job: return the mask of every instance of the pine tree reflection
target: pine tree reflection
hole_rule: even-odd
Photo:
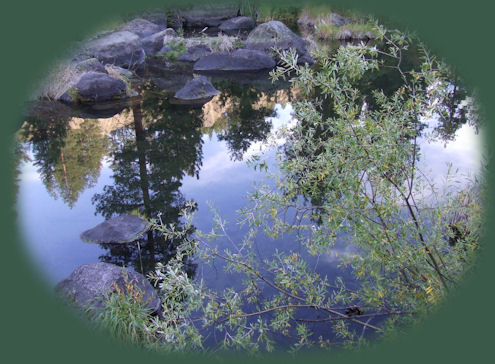
[[[179,212],[185,207],[186,199],[179,190],[182,184],[181,180],[186,175],[197,176],[202,162],[202,141],[200,129],[201,123],[198,109],[171,105],[163,94],[145,91],[142,103],[132,107],[134,123],[128,128],[116,131],[113,136],[111,162],[114,184],[104,187],[103,193],[95,194],[92,200],[97,212],[107,218],[132,211],[137,212],[149,218],[156,219],[159,215],[164,224],[173,224],[181,226]],[[148,272],[153,270],[157,261],[164,263],[168,261],[179,241],[165,239],[154,231],[149,231],[144,240],[125,245],[101,245],[109,252],[101,260],[121,265],[131,265],[138,271]],[[189,273],[193,274],[196,266],[188,261]]]

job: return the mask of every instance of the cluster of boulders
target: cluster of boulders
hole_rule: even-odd
[[[49,97],[71,104],[102,102],[123,99],[133,95],[130,81],[135,72],[144,67],[147,59],[154,55],[175,51],[173,43],[184,39],[179,37],[174,29],[168,27],[167,16],[158,14],[150,14],[131,20],[115,31],[103,33],[85,42],[64,72],[63,76],[49,81],[59,83]],[[223,11],[217,11],[207,16],[200,11],[191,11],[180,13],[180,27],[214,27],[225,34],[238,34],[245,31],[248,37],[227,51],[215,51],[211,44],[198,44],[188,47],[178,57],[177,61],[192,63],[192,72],[251,72],[272,69],[278,60],[273,52],[273,48],[284,49],[295,48],[301,63],[312,63],[305,41],[293,32],[284,23],[277,21],[271,21],[256,26],[253,19],[245,16],[239,16],[230,9]],[[191,99],[193,95],[185,92],[176,93],[177,98]],[[203,78],[201,82],[210,82]]]

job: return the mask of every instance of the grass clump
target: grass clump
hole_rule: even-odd
[[[160,53],[158,53],[158,57],[168,61],[176,61],[180,55],[186,52],[187,48],[185,39],[181,38],[175,38],[170,41],[165,44],[165,45],[170,47],[172,50]]]
[[[93,322],[97,327],[106,331],[115,338],[124,342],[142,347],[155,344],[156,336],[152,329],[151,320],[151,309],[147,307],[144,298],[144,292],[131,283],[125,275],[125,290],[114,284],[114,292],[107,297],[102,311],[93,318]]]

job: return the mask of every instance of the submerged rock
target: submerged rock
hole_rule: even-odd
[[[154,288],[144,276],[138,273],[109,263],[99,262],[80,266],[73,271],[70,276],[57,284],[55,288],[56,292],[61,295],[77,307],[85,309],[90,306],[93,313],[97,314],[103,309],[106,299],[118,289],[123,293],[127,293],[128,287],[130,285],[142,293],[142,302],[150,309],[150,313],[158,313],[160,309],[161,304]]]
[[[204,76],[199,76],[187,82],[185,86],[175,93],[174,97],[180,100],[201,100],[205,99],[210,98],[220,93],[220,91],[214,88],[210,81]]]
[[[260,50],[268,52],[274,47],[283,50],[287,50],[291,48],[295,48],[299,57],[299,63],[313,63],[313,61],[309,54],[304,40],[293,32],[283,23],[279,21],[270,21],[259,25],[249,34],[245,42],[245,48],[249,49]]]
[[[143,234],[148,230],[149,223],[139,217],[127,214],[118,216],[105,221],[99,224],[95,227],[82,233],[80,238],[86,241],[100,243],[128,243],[136,240],[142,238]]]
[[[121,67],[128,68],[132,68],[141,65],[145,59],[145,53],[142,47],[139,36],[129,31],[119,31],[110,33],[90,41],[86,46],[86,51],[89,55],[94,57],[104,63],[114,64]]]
[[[274,60],[263,51],[244,49],[238,49],[231,53],[225,52],[216,52],[201,58],[194,65],[194,71],[256,71],[266,69],[272,69],[276,64]]]
[[[220,24],[219,29],[228,34],[232,34],[236,33],[240,31],[247,31],[253,29],[255,25],[255,23],[253,19],[249,17],[244,16],[240,16],[230,19],[229,19]]]

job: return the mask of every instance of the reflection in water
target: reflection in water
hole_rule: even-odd
[[[48,192],[55,198],[59,197],[72,208],[80,194],[84,189],[94,186],[100,174],[100,164],[102,157],[106,154],[108,146],[107,139],[101,134],[98,122],[92,119],[86,119],[75,127],[69,129],[63,114],[55,113],[46,118],[29,117],[24,125],[20,136],[22,140],[31,143],[34,159],[34,163],[38,168],[40,176]],[[41,104],[41,108],[48,106]],[[47,110],[39,110],[43,112]]]
[[[266,76],[232,79],[216,76],[210,79],[222,93],[200,107],[171,104],[171,82],[188,80],[179,70],[174,75],[157,73],[144,75],[152,81],[138,83],[139,96],[128,104],[109,105],[99,109],[73,109],[56,102],[40,102],[34,106],[19,133],[19,153],[33,160],[25,165],[36,168],[36,172],[24,168],[21,174],[21,195],[27,193],[29,176],[41,180],[51,199],[58,197],[70,209],[76,208],[79,200],[84,207],[73,227],[62,231],[48,221],[43,226],[52,245],[40,238],[35,230],[30,233],[34,244],[50,246],[42,265],[50,265],[56,279],[61,279],[78,265],[91,262],[90,256],[106,262],[128,266],[145,273],[153,269],[156,262],[167,262],[179,242],[166,239],[150,231],[144,239],[128,245],[99,245],[94,248],[78,240],[79,234],[100,222],[82,216],[97,214],[99,219],[132,212],[151,218],[161,218],[164,223],[182,226],[179,212],[189,200],[196,200],[202,230],[209,230],[207,219],[202,211],[206,209],[205,202],[213,200],[215,206],[234,214],[253,178],[253,170],[237,168],[238,163],[254,152],[267,137],[270,131],[279,127],[280,121],[291,122],[292,102],[298,99],[298,90],[289,87],[288,83],[272,84]],[[442,143],[427,144],[421,141],[422,153],[429,166],[437,172],[440,155],[469,170],[478,156],[472,153],[478,149],[462,140],[470,115],[465,91],[454,78],[451,90],[439,104],[436,129],[443,141],[449,141],[445,150]],[[383,66],[379,72],[369,72],[359,85],[364,96],[360,101],[372,110],[377,106],[372,103],[371,90],[381,89],[388,95],[401,86],[400,76],[389,68]],[[405,59],[405,70],[410,69],[416,61],[413,48]],[[55,208],[49,216],[58,221],[65,218],[66,210]],[[332,102],[324,102],[323,109],[324,118],[333,117]],[[319,264],[336,264],[336,257],[321,257]],[[286,158],[292,158],[303,151],[286,150]],[[24,206],[38,214],[42,213],[28,201]],[[339,254],[352,254],[348,246],[343,246]],[[188,264],[190,275],[196,270],[191,258]],[[316,205],[318,195],[307,196]],[[77,252],[95,248],[91,254]],[[25,230],[34,229],[26,222]],[[89,197],[81,198],[87,190]],[[467,149],[457,149],[460,144]]]
[[[222,81],[223,93],[202,108],[170,103],[170,93],[162,91],[152,84],[142,85],[140,99],[113,115],[111,106],[99,114],[97,110],[71,109],[59,103],[45,102],[35,106],[19,134],[20,138],[19,150],[31,148],[35,166],[46,189],[53,197],[59,196],[71,210],[85,189],[93,190],[100,174],[103,160],[106,171],[112,171],[104,186],[98,186],[92,195],[91,201],[94,213],[106,218],[126,213],[138,213],[148,218],[160,219],[166,224],[181,226],[179,213],[190,199],[181,193],[182,181],[185,177],[198,179],[203,160],[204,133],[216,133],[219,139],[227,143],[231,159],[241,160],[243,154],[252,143],[263,140],[269,132],[271,124],[267,116],[273,114],[274,97],[256,89],[237,86],[231,82]],[[145,238],[133,243],[124,245],[100,244],[99,260],[119,265],[124,265],[146,273],[154,269],[156,262],[167,262],[174,251],[178,242],[165,239],[151,230]],[[187,265],[192,275],[196,266],[190,260]],[[81,231],[72,232],[78,237]],[[91,114],[91,119],[83,118]]]

